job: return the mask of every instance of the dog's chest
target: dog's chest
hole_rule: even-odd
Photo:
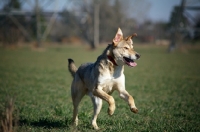
[[[118,67],[114,70],[115,71],[111,73],[108,71],[103,73],[99,78],[99,83],[105,92],[108,93],[112,92],[114,90],[114,86],[121,83],[124,83],[124,76],[122,67]]]

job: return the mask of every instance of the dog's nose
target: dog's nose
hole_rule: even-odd
[[[138,60],[141,56],[141,54],[140,56],[137,52],[136,55],[135,55]]]

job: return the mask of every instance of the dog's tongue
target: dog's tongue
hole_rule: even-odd
[[[135,62],[129,62],[129,66],[133,67],[137,66],[137,63]]]

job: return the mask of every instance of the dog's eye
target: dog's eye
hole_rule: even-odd
[[[124,47],[124,49],[128,50],[129,48],[128,47]]]

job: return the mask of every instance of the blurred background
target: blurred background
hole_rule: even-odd
[[[70,128],[72,121],[72,107],[70,87],[72,79],[67,70],[68,63],[67,58],[71,58],[75,61],[77,66],[86,62],[94,62],[99,54],[100,55],[107,44],[111,43],[119,26],[122,30],[125,37],[134,33],[138,33],[138,37],[134,38],[135,50],[143,56],[138,62],[138,66],[133,69],[128,67],[125,71],[126,79],[126,87],[130,94],[134,96],[136,104],[140,111],[138,115],[131,114],[127,105],[119,97],[117,92],[112,94],[116,100],[116,108],[115,114],[111,119],[107,114],[107,104],[105,103],[99,118],[100,131],[120,132],[127,131],[149,131],[158,132],[163,131],[167,132],[198,131],[200,130],[200,59],[200,0],[0,0],[0,123],[0,131],[17,131],[22,132],[37,131],[59,131],[63,132],[72,130],[74,132],[74,127]],[[76,131],[91,131],[90,122],[92,115],[92,104],[89,98],[85,98],[80,106],[81,111],[79,115],[81,123]]]
[[[200,40],[200,0],[121,0],[1,0],[0,5],[0,46],[16,46],[20,44],[32,44],[36,47],[42,47],[44,43],[75,44],[88,44],[93,49],[106,42],[111,42],[112,38],[115,34],[118,27],[122,29],[125,37],[136,32],[139,35],[135,41],[139,44],[147,44],[168,45],[168,51],[170,52],[181,45],[186,43],[189,44],[197,44]]]

